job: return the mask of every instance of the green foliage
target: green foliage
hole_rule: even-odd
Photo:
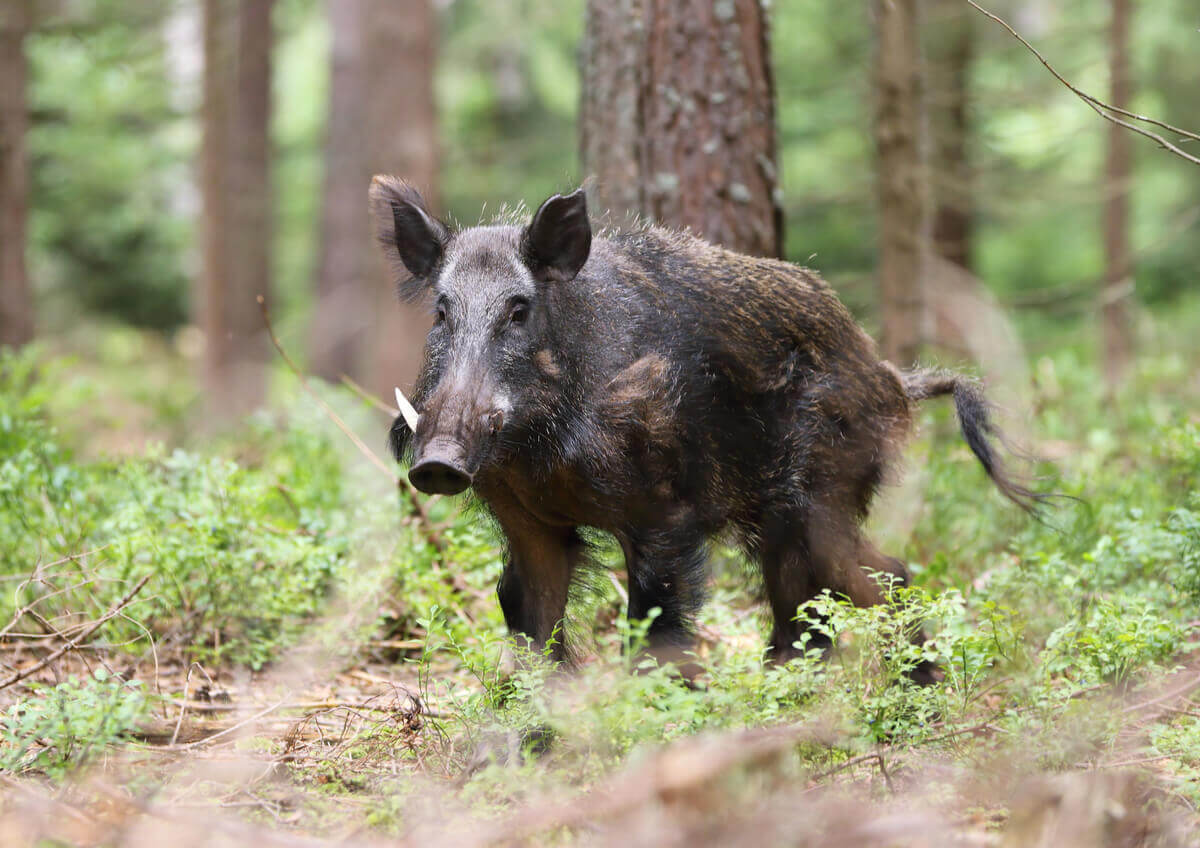
[[[6,620],[16,609],[51,594],[46,612],[101,613],[135,581],[149,573],[152,582],[134,607],[139,621],[114,620],[105,631],[114,640],[131,639],[144,632],[170,633],[204,657],[261,665],[284,643],[294,638],[310,616],[321,608],[348,546],[349,516],[334,511],[342,496],[340,471],[324,438],[297,430],[279,430],[265,417],[252,422],[243,447],[257,446],[262,453],[252,465],[158,446],[131,460],[79,462],[63,447],[42,413],[48,388],[32,365],[32,358],[6,355],[0,362],[0,443],[6,450],[0,469],[0,574],[31,578],[0,599],[0,619]]]
[[[926,518],[906,545],[918,580],[913,587],[888,587],[889,604],[861,610],[826,593],[801,612],[835,641],[828,660],[815,648],[782,668],[763,665],[761,620],[744,612],[756,604],[742,568],[720,568],[703,623],[721,638],[698,655],[701,687],[686,687],[670,667],[661,668],[636,651],[646,623],[625,623],[616,597],[604,593],[586,608],[582,640],[604,660],[586,665],[566,682],[545,663],[530,657],[509,677],[496,677],[495,642],[435,641],[483,684],[483,692],[457,702],[462,729],[506,729],[530,748],[549,735],[555,740],[536,776],[561,767],[587,780],[648,746],[706,731],[830,719],[855,747],[947,739],[982,722],[1037,752],[1040,768],[1059,768],[1096,755],[1116,739],[1119,712],[1097,711],[1083,696],[1113,684],[1123,690],[1149,683],[1187,648],[1187,624],[1197,617],[1196,564],[1200,543],[1194,480],[1200,445],[1194,425],[1180,415],[1187,403],[1133,388],[1119,419],[1093,393],[1098,379],[1091,364],[1067,348],[1051,360],[1059,384],[1054,400],[1043,399],[1047,438],[1069,440],[1075,447],[1043,485],[1080,498],[1055,502],[1043,523],[1030,521],[994,495],[949,421],[933,430]],[[472,779],[480,798],[495,802],[513,773],[486,771]],[[936,660],[945,680],[934,687],[914,687],[906,676],[919,662]],[[1173,373],[1170,359],[1144,361],[1142,370],[1154,379]],[[818,747],[804,756],[811,765],[827,764],[831,752]],[[436,632],[455,630],[454,618],[444,611]],[[921,644],[911,640],[922,625],[930,638]]]
[[[1045,645],[1051,654],[1047,667],[1054,671],[1078,670],[1084,682],[1089,680],[1120,684],[1129,683],[1132,675],[1152,663],[1165,660],[1178,650],[1183,631],[1179,623],[1166,619],[1153,601],[1146,599],[1132,599],[1119,604],[1106,600],[1099,601],[1085,619],[1078,619],[1063,626],[1051,634]]]
[[[293,510],[280,478],[240,467],[233,462],[176,451],[169,455],[150,455],[142,463],[125,465],[115,483],[120,494],[108,507],[108,517],[98,524],[93,539],[109,548],[105,554],[126,581],[149,571],[158,577],[158,594],[141,612],[157,631],[172,623],[210,650],[204,654],[218,659],[224,654],[257,667],[272,656],[279,642],[293,636],[306,617],[319,610],[346,542],[327,523],[303,489]],[[306,511],[315,521],[306,524]]]
[[[550,5],[525,0],[504,4],[466,0],[447,6],[442,24],[444,37],[435,88],[440,107],[440,138],[444,146],[443,193],[446,207],[466,224],[477,221],[485,204],[494,213],[498,204],[535,204],[552,193],[577,185],[584,175],[578,174],[576,117],[579,89],[576,55],[583,24],[583,4],[578,0]]]
[[[30,230],[35,273],[53,292],[58,311],[76,321],[82,307],[115,316],[135,325],[170,331],[184,321],[186,313],[185,253],[189,246],[185,194],[190,174],[191,139],[196,135],[180,112],[180,91],[173,90],[163,27],[172,4],[159,0],[138,4],[137,8],[98,0],[72,4],[70,16],[48,18],[28,41],[33,119],[29,142],[32,165],[32,217]]]
[[[37,770],[59,777],[68,770],[82,765],[122,739],[145,716],[150,702],[138,683],[129,683],[98,670],[92,676],[82,679],[72,676],[53,687],[37,687],[32,696],[10,705],[0,717],[0,771],[15,773]]]
[[[1150,732],[1153,753],[1163,757],[1162,766],[1170,770],[1174,777],[1174,789],[1193,805],[1200,804],[1200,717],[1193,715],[1179,715],[1173,719],[1156,725]]]
[[[891,758],[915,748],[962,767],[993,757],[1047,771],[1118,759],[1127,700],[1144,700],[1195,647],[1190,625],[1200,617],[1200,439],[1185,359],[1175,352],[1147,355],[1116,405],[1098,397],[1096,367],[1069,344],[1036,363],[1036,433],[1057,451],[1053,477],[1042,484],[1071,496],[1053,503],[1042,522],[1031,521],[995,495],[943,407],[928,405],[914,454],[928,470],[923,517],[905,539],[872,533],[882,550],[906,557],[915,576],[912,587],[884,586],[889,603],[861,610],[827,593],[799,612],[833,640],[828,657],[802,639],[803,655],[781,667],[764,663],[765,617],[755,582],[735,551],[718,547],[691,685],[643,651],[649,622],[627,622],[621,588],[602,574],[572,598],[565,639],[585,661],[570,673],[508,640],[494,590],[502,562],[495,531],[478,512],[449,498],[425,502],[445,546],[444,554],[402,521],[409,505],[348,448],[310,403],[283,402],[218,440],[175,450],[153,445],[120,459],[87,455],[88,427],[54,428],[93,399],[120,393],[130,371],[104,367],[75,375],[65,393],[62,362],[40,368],[38,351],[0,359],[0,576],[12,579],[0,601],[0,626],[22,605],[37,600],[39,612],[58,624],[94,620],[143,575],[153,576],[124,619],[114,619],[94,639],[118,657],[134,638],[154,637],[160,656],[174,650],[227,668],[263,666],[298,640],[360,664],[367,646],[393,664],[393,679],[413,682],[428,715],[404,701],[373,714],[347,711],[347,729],[328,753],[290,766],[297,783],[334,808],[345,796],[394,800],[369,807],[368,816],[385,828],[407,828],[423,780],[451,780],[459,799],[478,813],[498,816],[537,794],[589,788],[684,737],[778,726],[801,741],[781,755],[780,773],[747,768],[745,781],[805,780],[881,750]],[[39,691],[7,715],[6,769],[65,770],[85,754],[85,738],[111,742],[131,716],[95,731],[75,721],[44,732],[55,709],[51,691]],[[1190,799],[1200,753],[1185,715],[1168,714],[1144,727]],[[907,673],[927,659],[937,661],[945,680],[933,687],[914,687]],[[360,434],[370,434],[361,402],[326,391]],[[101,697],[77,700],[73,683],[58,697],[68,717],[86,716]],[[1165,337],[1194,321],[1195,304],[1158,325]],[[600,556],[620,573],[618,550],[610,544]]]
[[[82,362],[49,361],[41,350],[0,360],[0,628],[28,603],[57,626],[97,619],[142,576],[152,576],[140,597],[92,638],[117,658],[146,644],[229,668],[264,666],[299,640],[361,663],[365,641],[423,647],[371,650],[417,681],[429,717],[387,711],[349,735],[326,763],[290,767],[302,786],[318,773],[326,813],[351,793],[368,822],[399,830],[429,801],[418,776],[445,776],[474,813],[501,815],[540,791],[585,790],[665,743],[692,735],[768,726],[821,728],[823,735],[791,748],[779,773],[796,782],[878,747],[933,746],[950,761],[973,764],[996,755],[1059,770],[1112,753],[1123,719],[1107,702],[1154,683],[1196,647],[1189,627],[1200,615],[1200,425],[1195,418],[1196,300],[1185,296],[1199,263],[1193,210],[1200,174],[1138,139],[1133,228],[1138,296],[1155,308],[1139,315],[1140,360],[1128,387],[1110,399],[1100,391],[1091,295],[1103,261],[1096,189],[1108,127],[997,28],[977,18],[975,62],[970,72],[975,272],[1001,300],[1035,289],[1079,294],[1016,317],[1031,353],[1035,442],[1053,449],[1042,486],[1063,493],[1042,523],[1028,521],[992,491],[944,405],[928,404],[911,456],[929,477],[915,533],[880,544],[911,563],[915,586],[889,589],[892,604],[861,610],[825,594],[805,612],[835,640],[828,659],[814,648],[782,667],[763,663],[765,620],[755,588],[735,554],[721,552],[702,619],[696,686],[641,652],[648,622],[627,622],[618,590],[607,583],[572,600],[568,641],[586,661],[570,675],[508,641],[494,590],[502,562],[493,528],[448,498],[427,505],[447,545],[444,556],[404,522],[406,498],[370,485],[342,455],[343,440],[284,384],[279,405],[219,440],[192,444],[190,365],[142,334],[80,321],[80,307],[162,330],[184,322],[186,278],[196,248],[193,173],[199,91],[171,58],[179,4],[88,0],[53,10],[27,44],[31,67],[32,267],[55,346],[87,352]],[[531,201],[578,182],[575,55],[582,33],[582,4],[456,2],[442,5],[437,81],[445,209],[472,223],[485,203]],[[869,21],[837,4],[803,0],[771,6],[788,255],[821,270],[861,315],[871,316],[874,250]],[[291,0],[276,6],[275,252],[282,330],[304,325],[317,227],[327,68],[328,31],[321,3]],[[100,675],[18,693],[0,716],[0,769],[62,775],[119,742],[147,708],[139,687]],[[1194,103],[1194,32],[1177,24],[1192,12],[1185,0],[1169,0],[1138,20],[1133,52],[1138,110],[1186,126]],[[1065,0],[1027,33],[1068,76],[1099,94],[1106,85],[1103,8]],[[1200,803],[1200,724],[1182,712],[1144,726],[1156,763],[1193,804]],[[167,444],[142,447],[107,402],[138,402]],[[912,686],[906,673],[935,658],[946,679],[930,689]],[[780,777],[766,769],[745,776],[747,789]],[[356,428],[373,447],[382,443],[381,424]],[[474,774],[477,747],[502,755]],[[120,438],[123,457],[105,455],[111,437]]]

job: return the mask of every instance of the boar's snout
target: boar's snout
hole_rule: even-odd
[[[473,476],[467,469],[466,450],[455,441],[446,439],[435,439],[426,445],[409,470],[409,480],[421,492],[433,494],[455,495],[464,491],[472,484]]]

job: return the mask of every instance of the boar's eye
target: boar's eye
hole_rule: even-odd
[[[435,324],[443,324],[446,320],[446,308],[440,303],[436,305]]]
[[[525,324],[528,318],[530,307],[528,301],[521,299],[517,299],[510,305],[509,324],[519,326]]]

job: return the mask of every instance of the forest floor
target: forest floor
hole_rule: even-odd
[[[645,625],[623,617],[624,571],[601,574],[572,600],[568,638],[581,655],[577,670],[563,675],[535,657],[504,674],[507,644],[494,590],[502,556],[492,529],[453,499],[423,499],[421,513],[281,367],[270,408],[229,432],[202,434],[186,361],[148,336],[107,329],[96,357],[45,349],[0,363],[0,843],[77,845],[604,844],[1106,845],[1193,844],[1200,835],[1200,362],[1195,303],[1142,317],[1143,355],[1125,392],[1105,400],[1086,335],[1059,334],[1031,353],[1013,426],[1040,457],[1043,487],[1063,493],[1042,522],[1028,519],[994,494],[943,405],[929,404],[910,449],[904,482],[888,490],[870,529],[883,548],[913,565],[914,588],[894,591],[903,605],[861,611],[826,597],[817,610],[837,640],[828,660],[812,654],[779,669],[762,663],[766,621],[753,576],[734,553],[717,546],[696,656],[703,671],[694,687],[637,655]],[[312,386],[371,450],[384,445],[386,417],[345,387]],[[929,689],[905,685],[904,671],[927,657],[939,660],[946,680]],[[931,636],[925,647],[909,648],[905,635],[922,622]]]

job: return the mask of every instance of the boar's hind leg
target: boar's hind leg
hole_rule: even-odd
[[[757,543],[748,553],[760,563],[774,622],[768,648],[769,658],[776,663],[784,663],[802,653],[794,646],[808,633],[807,647],[817,647],[826,652],[830,646],[830,639],[805,621],[797,621],[798,609],[817,595],[824,586],[817,581],[806,535],[804,516],[798,511],[785,511],[766,520],[754,535]]]
[[[796,621],[797,608],[825,589],[849,598],[854,605],[864,607],[887,602],[886,595],[874,573],[880,572],[894,576],[899,587],[909,583],[908,571],[901,561],[883,555],[863,538],[851,511],[828,508],[818,501],[802,511],[794,511],[788,520],[765,523],[762,532],[759,557],[774,618],[770,650],[772,660],[784,662],[800,653],[792,646],[807,630],[810,635],[809,646],[829,648],[829,638],[803,621]],[[937,681],[935,664],[923,661],[908,676],[919,685]],[[917,627],[911,638],[914,644],[921,645],[925,639],[924,631]]]
[[[860,566],[854,572],[854,581],[865,586],[868,582],[873,588],[873,596],[865,596],[863,602],[859,601],[852,591],[847,593],[857,605],[881,603],[884,599],[878,580],[873,577],[874,573],[880,572],[894,576],[896,586],[907,586],[910,581],[909,571],[902,561],[883,554],[864,539],[860,541],[858,562]],[[937,682],[940,678],[937,663],[923,660],[909,672],[909,677],[913,682],[923,686]],[[920,646],[925,643],[927,635],[922,627],[915,625],[910,638],[913,644]]]
[[[840,518],[851,514],[815,509],[809,517],[809,532],[817,574],[823,586],[848,597],[855,606],[866,607],[887,602],[886,575],[893,576],[895,586],[907,586],[911,577],[902,561],[883,555],[862,536],[856,521]],[[908,673],[911,680],[923,686],[937,681],[937,665],[926,661],[922,661]],[[920,626],[915,626],[910,638],[914,645],[924,645],[926,635]],[[884,582],[875,574],[883,572]]]
[[[501,517],[501,524],[508,541],[507,560],[496,590],[510,633],[527,638],[529,648],[540,653],[552,644],[549,655],[555,662],[567,659],[564,618],[571,579],[577,564],[586,557],[587,546],[574,528],[546,526],[529,519],[507,522]]]
[[[628,614],[630,621],[645,620],[656,607],[660,611],[650,624],[647,633],[649,651],[662,662],[676,662],[687,677],[699,671],[686,662],[685,655],[693,646],[693,620],[703,601],[705,573],[705,532],[686,522],[670,528],[636,529],[622,536],[628,574],[629,605]]]

